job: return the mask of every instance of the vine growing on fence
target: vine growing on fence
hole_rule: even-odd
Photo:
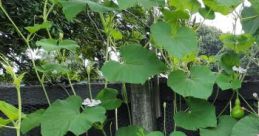
[[[174,130],[169,136],[186,136],[179,128],[192,131],[198,131],[201,136],[259,136],[259,119],[258,114],[252,106],[248,105],[249,109],[244,108],[240,101],[246,101],[239,92],[251,64],[259,65],[258,57],[258,36],[259,27],[258,23],[259,7],[257,0],[249,0],[251,6],[245,6],[243,0],[204,0],[200,1],[192,0],[107,0],[100,1],[86,0],[43,0],[43,13],[41,22],[37,22],[32,26],[26,27],[27,33],[23,33],[6,11],[5,3],[0,0],[0,7],[2,12],[10,22],[30,50],[34,50],[31,45],[35,45],[57,59],[51,62],[46,61],[40,65],[35,63],[36,58],[31,58],[35,72],[44,92],[49,105],[48,109],[42,109],[27,115],[22,114],[20,102],[18,109],[4,102],[0,105],[0,109],[8,118],[0,118],[0,124],[4,127],[17,129],[17,136],[21,133],[25,134],[34,128],[40,126],[42,136],[63,136],[70,132],[76,135],[84,134],[92,127],[99,130],[106,136],[104,128],[106,121],[106,112],[110,110],[117,110],[123,103],[128,104],[125,83],[138,84],[143,84],[155,76],[163,74],[168,76],[167,83],[174,93],[183,97],[188,105],[188,109],[174,109]],[[104,35],[103,40],[105,47],[105,61],[101,68],[102,74],[106,80],[106,84],[96,97],[92,96],[84,100],[77,95],[71,81],[75,74],[68,64],[68,58],[76,59],[76,53],[80,52],[78,43],[73,39],[65,39],[63,33],[52,35],[50,31],[55,25],[49,18],[54,8],[62,8],[63,13],[67,20],[72,22],[77,20],[78,15],[84,15],[88,13],[95,14],[100,20],[101,27],[96,25],[96,31]],[[216,12],[225,15],[232,14],[236,20],[241,20],[244,33],[236,34],[236,24],[234,24],[233,33],[221,34],[220,39],[224,45],[216,55],[201,54],[197,32],[202,26],[191,19],[195,13],[200,13],[204,19],[210,20],[215,18]],[[47,77],[54,74],[65,76],[69,82],[73,95],[64,100],[50,101],[48,94],[44,86]],[[222,91],[232,91],[233,95],[229,101],[234,100],[230,115],[220,115],[216,115],[214,104],[208,101],[216,84]],[[167,132],[148,132],[140,126],[131,125],[127,127],[121,127],[117,124],[115,136],[164,136]],[[146,37],[144,41],[137,39],[128,41],[123,30],[117,26],[121,23],[126,23],[129,28],[145,30],[145,35],[135,30],[129,34],[138,37],[140,35]],[[134,26],[127,18],[127,14],[135,16],[130,10],[143,10],[143,18],[147,18],[142,26]],[[118,96],[118,90],[106,87],[109,82],[121,82],[124,86],[122,100]],[[19,84],[15,80],[23,78],[11,73],[9,65],[7,69],[14,79],[19,101],[20,97]],[[41,30],[49,35],[32,43],[34,38]],[[119,57],[116,61],[110,58],[112,52],[116,52]],[[93,67],[87,67],[88,80],[90,83],[90,74]],[[7,113],[5,109],[10,109],[11,113]],[[240,63],[245,59],[247,63]],[[91,86],[88,87],[91,95]],[[235,9],[238,7],[242,12]],[[256,101],[259,96],[255,95]],[[129,117],[131,118],[129,107]]]

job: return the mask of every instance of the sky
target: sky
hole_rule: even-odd
[[[235,22],[234,16],[233,13],[232,13],[228,15],[223,15],[219,13],[216,13],[216,18],[213,20],[204,20],[204,18],[198,13],[194,14],[192,17],[193,20],[196,16],[196,22],[202,22],[204,21],[204,23],[204,24],[209,26],[213,26],[219,29],[224,33],[234,33],[233,29],[233,25]],[[244,31],[242,31],[242,27],[239,18],[237,21],[236,27],[235,31],[236,30],[235,34],[240,34]],[[242,10],[242,5],[240,5],[234,10],[240,13]],[[250,6],[250,3],[246,0],[244,2],[245,7],[246,6]],[[201,2],[201,0],[197,0],[200,2]]]

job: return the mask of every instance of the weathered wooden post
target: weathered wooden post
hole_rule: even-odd
[[[132,84],[131,87],[130,97],[131,101],[132,121],[132,122],[134,125],[138,125],[144,127],[146,130],[151,131],[156,129],[156,115],[157,117],[155,102],[157,102],[158,101],[153,98],[155,97],[153,96],[158,97],[160,96],[158,95],[155,96],[155,90],[151,81],[150,81],[143,85],[140,85]]]

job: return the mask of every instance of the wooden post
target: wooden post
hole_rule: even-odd
[[[130,96],[131,102],[132,120],[133,125],[138,125],[144,127],[147,131],[151,131],[155,130],[156,126],[156,113],[153,96],[154,92],[153,93],[154,90],[151,83],[149,82],[145,83],[147,84],[141,85],[135,85],[137,84],[131,85],[131,89]]]

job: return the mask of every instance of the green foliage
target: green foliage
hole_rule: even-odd
[[[162,62],[158,59],[154,53],[136,44],[132,44],[134,45],[128,45],[121,47],[120,51],[123,62],[124,63],[121,63],[113,61],[106,62],[102,68],[103,75],[110,81],[117,81],[131,83],[138,83],[143,84],[148,78],[166,70],[166,67],[163,62]]]
[[[193,52],[196,52],[198,48],[197,47],[197,38],[194,32],[189,28],[185,27],[181,27],[176,30],[175,31],[175,27],[169,26],[171,25],[163,22],[159,22],[157,23],[152,25],[151,28],[151,33],[152,37],[155,42],[156,47],[164,49],[171,55],[176,57],[181,58]]]
[[[115,136],[163,136],[163,133],[156,131],[152,132],[148,132],[144,129],[138,126],[136,126],[132,125],[132,126],[125,127],[119,128],[120,129],[116,132]]]
[[[118,92],[118,90],[110,88],[105,88],[99,92],[96,97],[99,101],[100,99],[102,103],[101,102],[101,107],[102,105],[105,109],[106,107],[106,110],[112,110],[120,107],[122,103],[122,100],[121,100],[117,98]]]
[[[184,71],[178,70],[172,72],[169,76],[167,84],[172,90],[185,97],[190,96],[197,98],[206,99],[211,95],[213,88],[214,83],[216,79],[216,77],[215,75],[208,67],[204,66],[192,66],[190,70],[190,73],[185,73]]]
[[[41,121],[42,117],[43,113],[44,115],[45,110],[41,109],[39,110],[38,110],[28,115],[23,119],[22,123],[21,132],[24,134],[31,130],[32,129],[38,126],[40,126]]]
[[[230,136],[232,131],[233,126],[235,125],[237,121],[231,117],[229,116],[222,116],[219,118],[218,125],[216,128],[202,129],[200,129],[200,135],[203,136]]]
[[[232,130],[231,136],[256,136],[259,132],[259,118],[257,116],[253,115],[250,115],[238,121],[234,126]]]
[[[203,0],[204,4],[212,9],[213,11],[222,13],[222,14],[226,15],[232,12],[235,8],[236,7],[243,2],[241,1],[243,0]]]
[[[212,127],[216,127],[217,123],[217,121],[215,113],[215,107],[206,101],[205,100],[195,99],[191,99],[189,100],[188,101],[188,105],[190,106],[190,110],[186,113],[187,112],[177,112],[174,117],[175,122],[177,125],[178,126],[184,128],[188,130],[195,130],[203,128]]]
[[[235,78],[235,76],[231,75],[223,74],[225,73],[221,73],[217,75],[217,77],[216,82],[218,86],[219,86],[221,90],[226,90],[231,89],[236,90],[240,88],[241,88],[241,82],[240,80]]]
[[[54,51],[64,49],[66,49],[74,53],[76,52],[76,50],[79,46],[75,41],[71,40],[60,40],[62,41],[51,39],[43,39],[41,40],[36,42],[36,45],[42,47],[44,50],[49,51]]]
[[[186,134],[182,132],[178,131],[176,131],[172,133],[171,132],[170,136],[186,136]]]

